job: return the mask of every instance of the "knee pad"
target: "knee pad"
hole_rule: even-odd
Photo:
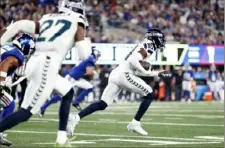
[[[101,110],[105,110],[107,106],[107,103],[106,103],[102,100],[101,99],[99,103],[98,101],[99,109]]]
[[[152,91],[152,93],[148,93],[147,96],[144,96],[143,99],[147,99],[152,101],[155,97],[153,93]]]

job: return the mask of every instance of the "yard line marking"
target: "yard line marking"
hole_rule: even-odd
[[[124,135],[120,135],[104,134],[100,134],[84,133],[75,133],[75,136],[81,136],[98,137],[108,137],[125,138],[134,138],[151,139],[158,139],[173,140],[177,140],[194,141],[209,141],[207,140],[202,139],[188,138],[172,137],[162,137],[146,136],[138,136]],[[18,133],[35,134],[57,134],[57,132],[53,132],[39,131],[28,131],[14,130],[10,130],[6,132],[14,133]]]
[[[113,119],[105,119],[101,118],[99,119],[98,120],[98,121],[102,121],[111,122],[117,122],[117,120]]]
[[[154,122],[142,122],[143,124],[150,125],[163,125],[178,126],[194,126],[198,127],[196,126],[200,127],[202,126],[213,127],[224,127],[224,125],[208,124],[195,124],[179,123],[170,123]],[[130,122],[128,121],[114,121],[116,122],[108,121],[98,121],[86,120],[82,121],[84,120],[80,121],[80,122],[89,123],[101,123],[116,124],[127,124]],[[44,121],[51,121],[56,122],[60,121],[58,119],[42,118],[31,118],[31,120]]]
[[[195,136],[195,138],[205,139],[212,140],[217,140],[224,141],[224,137],[220,136]]]
[[[161,116],[170,117],[186,117],[201,118],[213,118],[211,119],[219,118],[223,119],[224,117],[224,115],[205,115],[201,114],[197,115],[189,114],[164,114],[152,113],[150,112],[152,111],[148,112],[149,113],[145,115],[148,116],[158,116],[163,117]],[[103,115],[121,115],[123,116],[128,115],[132,115],[133,117],[134,113],[126,112],[110,112],[104,111],[106,112],[97,112],[94,114]],[[46,112],[47,115],[56,115],[59,113],[57,112]]]
[[[142,143],[153,143],[160,144],[171,145],[175,145],[190,144],[213,144],[222,143],[220,142],[215,141],[209,142],[208,141],[202,142],[183,142],[167,141],[151,140],[143,140],[127,139],[109,139],[107,140],[117,142],[117,141],[122,142],[127,142]]]
[[[43,123],[48,123],[50,121],[38,121],[40,124],[40,122]],[[37,123],[37,121],[35,120],[30,120],[27,122],[32,122]]]
[[[82,141],[75,141],[69,143],[71,144],[96,144],[96,142],[89,142],[85,140],[80,140]],[[33,143],[31,144],[40,145],[53,145],[56,143],[54,142],[44,142],[42,143]]]
[[[182,120],[184,118],[176,118],[166,117],[165,119],[178,120]]]
[[[149,145],[175,145],[192,144],[215,144],[220,143],[222,142],[217,142],[213,141],[209,142],[208,141],[196,142],[185,142],[169,141],[152,140],[148,140],[132,139],[126,139],[110,138],[112,139],[107,139],[91,140],[87,140],[73,141],[69,143],[72,144],[96,144],[96,142],[125,142],[142,143],[152,143]],[[50,144],[54,144],[54,142],[48,143],[50,142],[45,142],[47,143],[32,143],[35,144],[46,145]]]

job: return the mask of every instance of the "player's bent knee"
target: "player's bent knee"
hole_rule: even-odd
[[[108,106],[107,103],[102,100],[100,100],[99,104],[98,102],[99,106],[100,111],[101,110],[105,110],[107,107]]]
[[[21,108],[19,111],[18,111],[21,116],[21,121],[24,122],[28,120],[29,120],[32,115],[32,114],[29,110]]]
[[[142,98],[147,99],[148,99],[152,101],[155,97],[156,96],[152,93],[154,92],[150,93],[147,94],[147,95]]]

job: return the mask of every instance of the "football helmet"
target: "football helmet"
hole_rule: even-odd
[[[163,33],[158,29],[154,28],[150,29],[149,29],[145,35],[145,39],[146,37],[147,39],[152,41],[154,46],[155,46],[156,49],[163,49],[165,48],[165,44],[166,40],[165,42],[165,37]]]
[[[22,33],[18,34],[15,38],[12,43],[13,45],[14,46],[18,48],[24,55],[24,56],[28,57],[34,53],[35,51],[35,43],[34,38],[30,35],[26,33]]]

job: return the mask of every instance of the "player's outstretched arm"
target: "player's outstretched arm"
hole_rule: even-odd
[[[11,40],[14,36],[20,32],[23,32],[31,34],[39,33],[39,26],[40,28],[39,22],[36,22],[28,20],[21,20],[19,21],[18,21],[14,23],[10,24],[11,25],[7,27],[5,32],[3,33],[1,37],[0,44],[3,45],[7,42]]]
[[[84,26],[78,24],[78,28],[74,38],[76,47],[78,52],[79,60],[83,60],[89,58],[87,57],[91,54],[90,45],[90,41],[89,43],[86,39],[85,41],[85,30]]]
[[[19,62],[18,59],[12,56],[9,56],[0,63],[0,82],[4,82],[6,77],[7,77],[7,74],[10,68],[15,68],[19,66]]]

